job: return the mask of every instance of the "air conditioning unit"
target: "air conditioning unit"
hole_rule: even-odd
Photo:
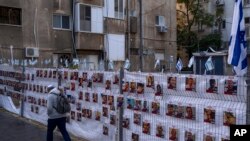
[[[162,33],[167,32],[167,27],[165,26],[156,26],[157,30],[157,31]]]
[[[25,56],[28,57],[39,57],[39,49],[38,48],[28,47],[26,48],[25,49]]]
[[[219,6],[223,6],[225,4],[224,0],[216,0],[216,5]]]

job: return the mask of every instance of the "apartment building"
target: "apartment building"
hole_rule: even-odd
[[[219,48],[215,48],[213,49],[224,50],[228,50],[229,41],[231,32],[233,17],[234,8],[235,0],[197,0],[195,1],[202,5],[202,9],[206,12],[211,14],[214,15],[214,19],[213,23],[214,23],[212,27],[208,27],[204,25],[198,24],[194,24],[194,26],[192,26],[192,31],[195,31],[198,35],[198,39],[201,39],[202,37],[211,33],[220,33],[221,35],[222,44]],[[248,51],[250,54],[250,0],[242,0],[243,4],[243,9],[245,21],[246,32],[247,42]],[[219,62],[223,64],[224,74],[232,74],[232,68],[228,65],[227,64],[227,53],[223,53],[223,55],[225,57],[221,57]],[[185,8],[184,4],[177,4],[176,7],[179,10],[185,11]],[[183,59],[185,63],[183,64],[187,64],[188,60],[189,59]],[[181,53],[182,58],[185,58],[185,53]],[[204,63],[207,59],[203,59],[202,62]],[[250,57],[248,57],[249,61],[247,62],[250,62]],[[218,64],[218,60],[214,62]],[[214,59],[217,57],[216,55]]]
[[[154,64],[156,59],[161,60],[161,68],[169,69],[169,60],[173,63],[171,59],[176,57],[176,9],[175,11],[176,0],[159,0],[155,1],[139,0],[0,0],[0,46],[2,62],[7,62],[13,58],[14,60],[31,59],[37,59],[38,66],[53,65],[55,68],[59,64],[65,65],[66,62],[71,62],[73,58],[78,58],[81,63],[86,63],[89,69],[98,69],[99,65],[102,60],[107,67],[109,60],[113,60],[116,67],[123,65],[123,62],[128,58],[131,63],[131,70],[140,70],[139,65],[141,61],[143,65],[143,71],[154,71]],[[140,15],[140,2],[142,9]]]
[[[212,28],[202,27],[198,27],[200,28],[195,27],[192,29],[196,30],[200,29],[200,31],[204,32],[204,33],[219,32],[221,33],[223,43],[221,47],[222,49],[226,49],[228,48],[228,44],[230,37],[231,30],[233,17],[234,7],[235,1],[233,0],[200,0],[200,1],[204,8],[207,12],[212,14],[216,16],[215,17],[214,25]],[[250,0],[242,0],[243,4],[243,9],[245,20],[246,33],[248,45],[248,49],[250,52]],[[222,14],[216,14],[216,12]]]

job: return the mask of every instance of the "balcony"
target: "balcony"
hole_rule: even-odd
[[[86,50],[94,50],[98,51],[99,50],[103,50],[104,44],[104,35],[102,34],[91,33],[85,32],[80,32],[76,33],[76,43],[77,49]]]
[[[117,19],[111,18],[105,18],[104,25],[104,32],[107,33],[120,34],[124,34],[125,32],[125,22],[126,21]]]

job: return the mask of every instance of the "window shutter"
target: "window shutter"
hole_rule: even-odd
[[[103,18],[102,18],[103,16],[102,9],[97,7],[91,7],[91,14],[92,12],[91,17],[91,32],[102,33],[103,33]]]

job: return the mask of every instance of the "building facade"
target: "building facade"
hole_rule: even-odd
[[[154,64],[156,59],[161,59],[161,67],[169,70],[169,57],[176,58],[176,9],[175,11],[176,0],[169,1],[165,0],[149,1],[143,0],[0,0],[0,45],[2,62],[9,62],[11,59],[16,65],[18,60],[28,59],[33,60],[38,59],[36,66],[52,66],[56,67],[60,64],[64,65],[72,61],[73,58],[78,58],[81,63],[87,64],[87,69],[98,69],[102,60],[107,69],[109,60],[113,60],[116,68],[122,65],[125,59],[129,59],[131,63],[130,71],[135,71],[140,69],[138,64],[142,61],[143,71],[154,71]],[[140,2],[142,9],[140,15]]]
[[[221,49],[224,50],[228,50],[229,43],[232,25],[233,19],[234,7],[235,1],[233,0],[202,0],[204,8],[205,6],[206,11],[215,15],[215,23],[213,27],[204,29],[204,33],[213,32],[217,32],[221,33],[222,36],[221,41],[222,39],[222,44]],[[245,28],[247,41],[248,55],[248,64],[250,61],[250,0],[242,0],[243,4],[243,10],[245,22]],[[224,65],[225,67],[226,73],[224,74],[231,74],[231,68],[232,67],[228,68],[228,65]],[[248,75],[249,73],[250,72],[248,68]],[[225,63],[227,63],[226,60]],[[222,14],[217,14],[220,13]]]
[[[207,12],[212,14],[215,16],[214,19],[214,25],[212,28],[202,27],[196,28],[198,27],[194,27],[194,30],[201,29],[199,30],[205,32],[203,33],[220,32],[221,34],[223,43],[221,47],[222,49],[226,49],[228,48],[228,44],[230,37],[231,30],[233,18],[234,8],[235,1],[233,0],[200,0],[200,1],[204,8]],[[243,4],[243,9],[245,21],[246,33],[248,49],[250,52],[250,0],[242,0]]]
[[[199,2],[202,6],[202,10],[203,8],[205,12],[212,14],[214,17],[214,23],[212,27],[208,27],[204,25],[198,24],[194,24],[196,25],[192,26],[192,31],[194,31],[199,35],[197,39],[201,39],[202,36],[207,35],[211,33],[219,33],[221,34],[222,46],[216,49],[221,50],[228,50],[230,36],[231,32],[233,17],[235,0],[196,0],[196,2]],[[246,34],[247,42],[248,54],[250,54],[250,0],[242,0],[243,4],[243,9],[245,21]],[[182,4],[177,4],[176,7],[179,10],[185,11],[185,6]],[[230,74],[231,70],[229,67],[230,71],[226,71],[224,72],[229,72],[225,74]],[[248,62],[250,61],[250,57],[248,57],[249,61]],[[188,62],[188,59],[186,59],[186,62]],[[223,63],[227,63],[226,61]],[[228,68],[224,68],[224,70],[226,69]],[[184,58],[186,57],[181,57]],[[183,63],[186,64],[188,63]]]

